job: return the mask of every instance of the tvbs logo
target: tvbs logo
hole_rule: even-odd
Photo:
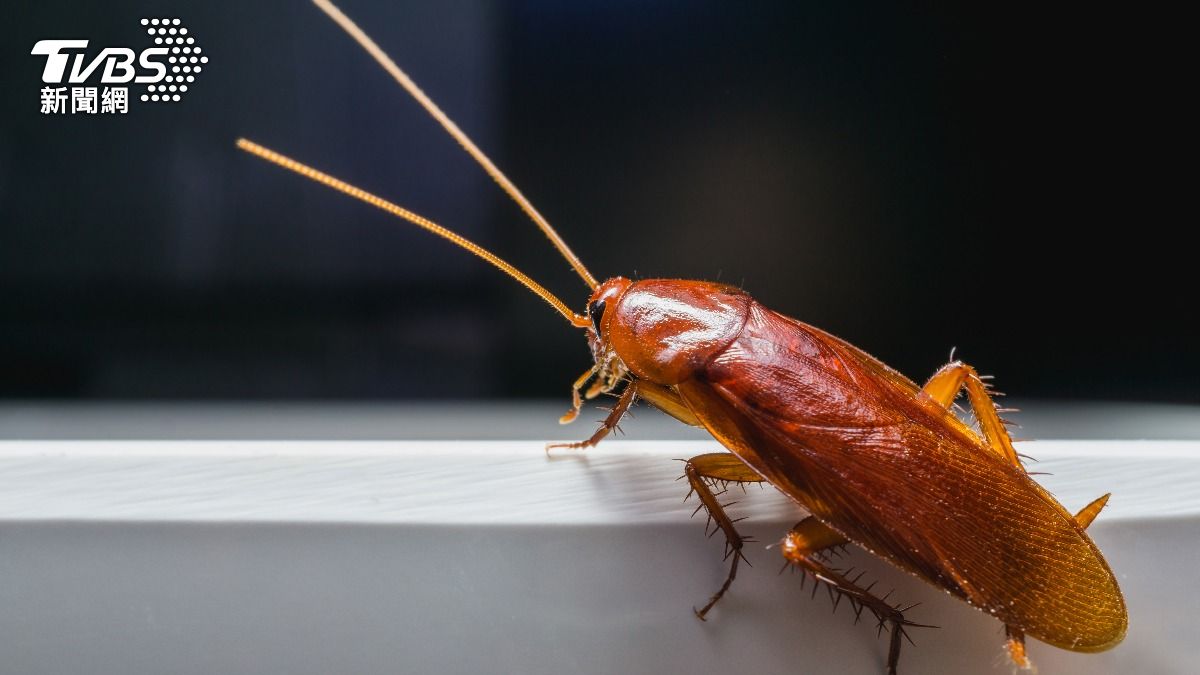
[[[48,86],[41,89],[41,113],[46,114],[69,114],[128,113],[129,87],[107,85],[145,85],[140,101],[168,103],[180,101],[210,60],[179,18],[143,18],[140,22],[154,43],[138,52],[126,47],[106,47],[93,57],[87,55],[89,40],[75,39],[54,39],[37,41],[30,54],[45,57],[41,80]],[[86,86],[95,83],[105,86]]]

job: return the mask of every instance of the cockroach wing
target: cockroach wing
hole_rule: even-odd
[[[914,383],[862,351],[818,329],[783,316],[755,303],[741,335],[692,378],[675,386],[683,399],[716,439],[816,517],[857,544],[1046,643],[1076,651],[1100,651],[1114,645],[1124,637],[1127,621],[1124,601],[1109,567],[1089,537],[1062,506],[1023,471],[986,447],[962,422],[922,393]]]

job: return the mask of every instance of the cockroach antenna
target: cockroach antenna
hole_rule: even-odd
[[[510,180],[487,156],[415,83],[364,31],[329,0],[313,0],[314,4],[322,10],[375,59],[460,145],[520,207],[544,233],[589,287],[594,290],[599,284],[552,226]]]
[[[513,266],[484,248],[430,220],[366,191],[356,187],[295,160],[246,139],[237,139],[237,147],[249,153],[390,213],[456,244],[493,265],[513,278],[543,299],[575,326],[587,327],[592,324],[587,317],[576,314],[562,301],[542,286]]]
[[[315,4],[353,38],[441,125],[521,208],[532,219],[592,290],[598,287],[597,281],[549,223],[517,188],[471,140],[395,63],[374,41],[329,0],[313,0]],[[587,328],[592,324],[587,317],[574,313],[568,306],[542,286],[510,264],[465,238],[423,217],[381,198],[246,139],[238,139],[237,146],[241,149],[400,217],[456,244],[490,263],[515,279],[544,300],[576,327]]]

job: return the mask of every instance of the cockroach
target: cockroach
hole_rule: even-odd
[[[533,280],[483,248],[413,212],[247,140],[237,140],[239,148],[393,214],[465,248],[520,282],[586,334],[594,363],[572,386],[572,406],[561,422],[573,421],[586,398],[620,392],[616,404],[590,439],[558,446],[579,449],[595,446],[612,431],[638,397],[684,423],[704,428],[730,452],[697,455],[685,462],[686,481],[727,540],[730,561],[726,581],[695,614],[703,620],[734,582],[746,542],[714,493],[715,483],[769,483],[810,514],[784,535],[780,549],[785,560],[890,629],[886,671],[895,674],[905,629],[915,626],[901,606],[890,604],[845,572],[829,565],[826,552],[852,543],[1004,622],[1008,654],[1018,667],[1029,667],[1024,642],[1026,635],[1070,651],[1098,652],[1119,644],[1128,628],[1126,606],[1114,575],[1086,529],[1109,499],[1105,494],[1074,515],[1028,475],[985,382],[970,365],[952,360],[921,386],[860,349],[828,333],[767,308],[737,287],[705,281],[613,277],[600,284],[523,194],[358,26],[327,0],[314,0],[425,108],[535,222],[592,291],[582,315]],[[951,408],[964,388],[979,429],[960,420]]]

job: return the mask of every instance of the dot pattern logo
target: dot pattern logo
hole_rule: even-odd
[[[183,25],[180,18],[141,18],[141,24],[152,39],[156,47],[168,49],[167,64],[167,74],[159,83],[146,85],[146,91],[140,97],[140,101],[165,103],[180,102],[209,62],[209,57],[197,43],[187,27]]]

